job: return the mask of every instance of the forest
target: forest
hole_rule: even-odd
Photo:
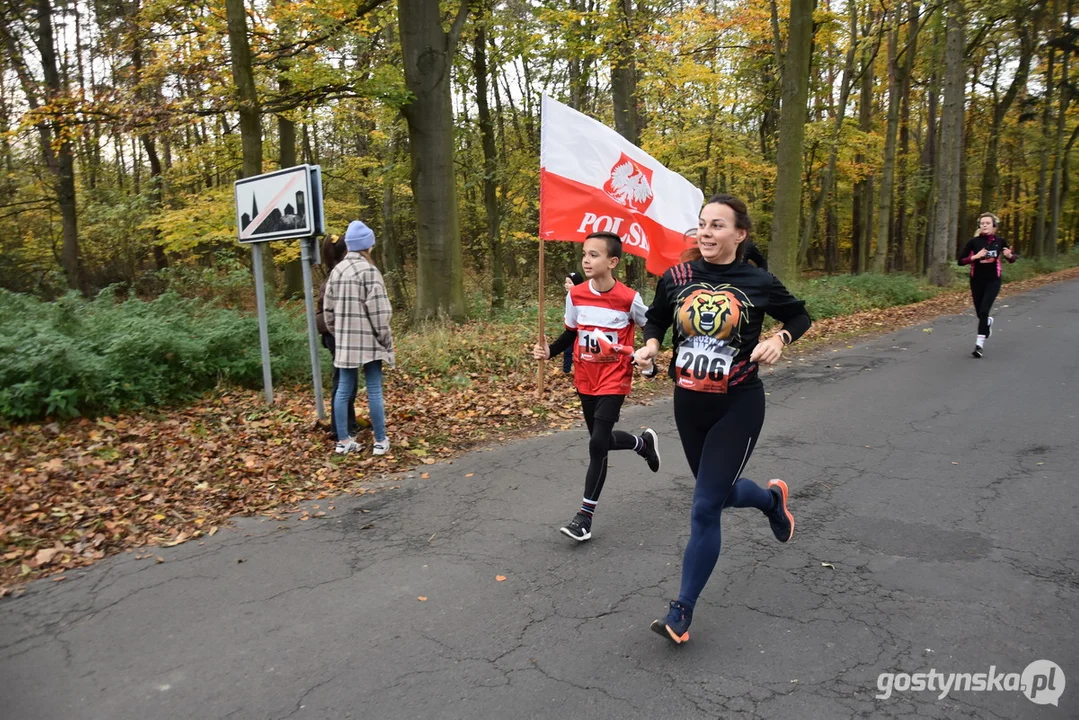
[[[535,303],[541,98],[547,95],[601,121],[709,194],[726,191],[746,199],[754,219],[753,238],[777,275],[793,286],[819,278],[866,277],[865,283],[947,285],[956,279],[955,248],[975,233],[977,215],[992,210],[1021,256],[1053,269],[1057,257],[1074,257],[1079,218],[1070,160],[1079,132],[1070,65],[1077,38],[1071,0],[794,0],[505,0],[300,0],[197,0],[183,4],[152,0],[5,0],[0,6],[0,292],[9,352],[42,345],[25,327],[60,327],[72,307],[163,300],[156,313],[178,318],[195,314],[187,300],[245,313],[254,306],[250,247],[237,242],[234,181],[306,162],[322,167],[328,232],[340,234],[351,219],[364,219],[376,232],[375,258],[386,279],[398,322],[466,322]],[[1,362],[9,417],[76,408],[33,377],[36,359]],[[271,242],[263,256],[272,306],[298,318],[302,285],[299,242]],[[576,264],[576,244],[547,242],[547,282],[553,289]],[[627,261],[623,278],[643,290],[651,284],[642,260]],[[245,369],[206,368],[207,377],[245,376]],[[240,337],[230,319],[219,327],[219,339]],[[118,321],[100,320],[95,348]],[[139,327],[147,313],[137,309],[124,327]]]
[[[562,278],[580,263],[577,243],[545,242],[545,277],[537,283],[541,104],[547,95],[607,125],[709,195],[724,191],[746,199],[754,221],[753,238],[776,275],[806,301],[815,325],[793,354],[919,323],[928,342],[936,316],[970,311],[970,297],[955,250],[974,234],[978,215],[991,210],[1022,260],[1006,269],[1004,296],[1078,274],[1079,209],[1071,161],[1079,133],[1071,61],[1078,45],[1071,0],[447,0],[74,0],[0,0],[0,427],[6,442],[0,457],[0,582],[83,565],[122,549],[210,536],[235,513],[259,513],[341,490],[381,473],[411,470],[522,434],[569,428],[580,420],[570,377],[554,369],[540,394],[529,349],[536,340],[539,289],[547,289],[546,331],[559,331]],[[238,241],[235,181],[301,164],[321,166],[328,232],[342,234],[351,220],[362,219],[378,237],[372,252],[393,300],[396,365],[385,377],[393,454],[335,463],[325,426],[315,418],[298,241],[272,241],[261,255],[267,286],[275,403],[264,403],[250,246]],[[656,279],[633,257],[618,272],[648,300]],[[660,382],[633,388],[637,399],[663,392]],[[326,389],[331,362],[321,351]]]

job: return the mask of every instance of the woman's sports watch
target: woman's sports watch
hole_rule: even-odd
[[[776,337],[779,337],[784,346],[790,345],[793,340],[790,332],[784,329],[776,333]]]

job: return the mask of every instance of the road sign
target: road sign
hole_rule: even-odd
[[[316,200],[312,191],[312,167],[307,164],[236,181],[234,185],[234,193],[239,241],[246,243],[307,237],[317,234],[316,217],[321,218],[321,208],[315,209]],[[322,202],[320,189],[318,201]]]

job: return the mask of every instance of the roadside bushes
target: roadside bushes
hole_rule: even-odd
[[[27,420],[49,415],[65,417],[116,412],[123,409],[163,405],[190,400],[224,380],[253,388],[262,384],[257,318],[167,292],[149,303],[135,298],[120,299],[109,289],[89,301],[71,293],[54,302],[42,302],[29,296],[0,290],[0,417],[12,420]],[[310,373],[304,328],[282,310],[271,310],[269,317],[271,360],[275,380],[291,381]]]

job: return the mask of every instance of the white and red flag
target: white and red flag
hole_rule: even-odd
[[[540,205],[540,239],[582,242],[589,233],[605,231],[614,232],[622,238],[624,251],[645,258],[647,271],[658,275],[679,262],[685,230],[696,227],[704,193],[681,175],[670,170],[607,126],[544,95],[542,102]]]

